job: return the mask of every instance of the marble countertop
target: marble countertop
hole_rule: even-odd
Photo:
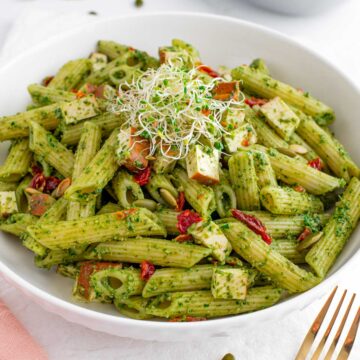
[[[291,336],[296,332],[304,335],[312,319],[319,310],[322,299],[302,310],[297,312],[278,322],[265,325],[260,334],[255,330],[250,330],[244,337],[233,337],[200,341],[195,344],[148,342],[121,338],[93,331],[78,325],[70,323],[55,314],[50,314],[24,296],[21,292],[8,284],[0,276],[0,297],[7,305],[48,353],[50,359],[93,359],[162,360],[172,359],[215,360],[220,359],[227,352],[233,352],[237,359],[248,360],[273,360],[275,350],[277,360],[290,359],[302,339]],[[251,6],[248,2],[239,0],[171,0],[145,0],[145,5],[140,9],[135,8],[132,0],[15,0],[1,0],[0,23],[0,51],[20,14],[25,14],[30,11],[46,11],[64,13],[74,12],[86,15],[90,11],[95,11],[102,17],[118,14],[138,13],[158,11],[192,11],[213,13],[237,17],[271,27],[289,35],[324,55],[332,62],[339,66],[360,85],[360,23],[359,19],[360,0],[348,0],[322,14],[309,17],[290,17],[269,12]],[[340,285],[354,291],[360,292],[358,277],[360,268],[358,264],[352,264],[340,279]],[[353,351],[352,359],[360,358],[359,339]],[[43,25],[39,24],[37,31],[41,34]],[[11,53],[5,44],[5,53]],[[44,38],[49,34],[42,34]]]

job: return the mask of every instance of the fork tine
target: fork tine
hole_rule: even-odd
[[[342,347],[339,354],[338,359],[339,360],[346,360],[349,356],[353,346],[357,332],[359,326],[360,318],[360,307],[359,307],[356,315]]]
[[[355,298],[356,294],[353,294],[351,299],[349,303],[346,311],[342,319],[341,323],[333,340],[325,357],[324,360],[330,360],[335,351],[336,347],[344,327],[349,314],[351,308]]]
[[[311,347],[316,336],[324,319],[336,292],[338,287],[336,286],[332,292],[321,310],[313,323],[304,339],[302,344],[296,356],[295,360],[303,360],[307,357],[308,352]]]
[[[341,307],[345,298],[347,291],[348,290],[345,290],[341,298],[335,311],[327,328],[319,344],[312,357],[312,360],[317,360],[319,357],[327,340],[330,333],[335,322]]]

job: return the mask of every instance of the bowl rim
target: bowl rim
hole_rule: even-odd
[[[340,274],[351,265],[360,254],[360,248],[350,256],[347,262],[316,286],[302,293],[297,294],[286,301],[278,303],[268,308],[248,313],[196,322],[176,322],[143,320],[139,321],[131,318],[119,317],[83,307],[75,303],[61,299],[37,287],[17,274],[3,263],[0,258],[0,274],[13,285],[27,295],[31,293],[34,303],[37,299],[42,300],[41,305],[44,309],[43,302],[51,304],[57,308],[61,308],[71,313],[75,313],[90,320],[100,321],[115,325],[121,323],[133,328],[138,327],[145,329],[180,330],[187,330],[190,326],[195,330],[224,325],[236,327],[237,323],[247,321],[250,325],[252,318],[267,320],[270,314],[275,309],[281,310],[281,313],[286,314],[292,309],[302,309],[310,303],[303,300],[319,297],[325,292],[325,288],[336,280]],[[180,11],[155,11],[142,14],[126,14],[119,16],[104,17],[91,22],[91,26],[118,21],[125,18],[164,17],[204,18],[229,22],[262,31],[288,44],[299,48],[326,65],[340,75],[359,96],[360,88],[344,71],[321,54],[289,36],[266,26],[242,19],[229,16],[207,13]],[[0,66],[0,75],[15,63],[38,51],[43,49],[59,39],[67,38],[72,34],[76,34],[90,25],[83,24],[41,42],[10,60],[6,59]],[[47,307],[46,311],[55,312]],[[69,320],[73,323],[78,321]]]

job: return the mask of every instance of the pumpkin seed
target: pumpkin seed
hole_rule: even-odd
[[[229,353],[228,353],[221,359],[224,360],[236,360],[233,354]]]
[[[323,232],[318,232],[318,233],[311,235],[310,235],[307,237],[302,241],[300,243],[297,247],[297,249],[298,251],[302,251],[308,248],[316,243],[320,240],[323,235]]]
[[[23,191],[26,191],[24,192],[30,195],[39,194],[43,193],[41,192],[36,189],[29,187],[27,188]]]
[[[291,144],[289,147],[290,150],[293,151],[298,154],[303,155],[307,153],[308,153],[308,149],[301,145],[297,144]]]
[[[153,200],[149,199],[137,199],[139,200],[135,200],[132,204],[132,206],[136,207],[140,207],[145,208],[151,211],[155,211],[157,207],[157,203]]]
[[[162,188],[158,190],[160,191],[159,192],[165,202],[172,207],[174,207],[174,209],[177,205],[177,201],[176,198],[167,190]]]
[[[280,148],[276,148],[279,152],[290,157],[296,157],[297,155],[297,153],[293,151],[289,148],[288,148],[278,147]]]

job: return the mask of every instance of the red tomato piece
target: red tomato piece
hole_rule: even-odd
[[[252,97],[250,98],[246,98],[244,101],[245,103],[251,107],[252,107],[256,105],[262,106],[269,101],[266,99],[264,99]]]
[[[43,86],[47,87],[54,77],[55,76],[48,76],[44,78],[41,83]]]
[[[53,176],[48,176],[50,177],[46,177],[46,184],[44,190],[44,192],[49,193],[56,189],[61,182],[62,181],[58,178]]]
[[[201,216],[195,212],[190,210],[186,210],[182,212],[177,216],[178,223],[177,221],[177,227],[179,231],[181,234],[185,234],[190,226],[195,223],[201,222],[202,220]]]
[[[297,239],[298,241],[302,241],[306,239],[308,236],[312,234],[312,232],[310,228],[306,227],[305,227],[303,231],[299,236]]]
[[[272,240],[270,236],[266,233],[266,228],[259,219],[252,215],[245,214],[245,213],[241,211],[236,209],[232,209],[231,212],[233,216],[233,217],[237,219],[243,223],[251,230],[262,237],[262,238],[267,244],[271,244]]]
[[[204,317],[203,317],[183,316],[177,316],[179,317],[175,317],[169,320],[169,322],[187,322],[204,321],[208,319]]]
[[[103,270],[110,268],[115,268],[122,267],[122,264],[115,263],[109,262],[101,262],[85,261],[87,262],[82,262],[80,266],[80,270],[78,278],[78,285],[82,287],[84,290],[84,295],[85,299],[89,299],[90,291],[90,277],[93,273],[98,271]]]
[[[219,73],[214,70],[210,67],[205,65],[200,65],[198,68],[198,70],[204,73],[205,73],[211,77],[215,78],[220,77],[221,77]]]
[[[141,279],[145,281],[148,281],[154,273],[155,271],[155,266],[151,263],[147,261],[142,261],[140,265],[141,273]]]
[[[179,212],[181,212],[183,209],[185,205],[185,197],[184,192],[179,192],[179,195],[177,199],[177,205],[175,210]]]
[[[122,220],[133,214],[137,212],[137,209],[126,209],[128,210],[124,210],[116,212],[115,215],[118,220]]]
[[[322,170],[323,166],[322,160],[319,157],[309,161],[308,164],[311,167],[320,171]]]
[[[305,188],[300,185],[297,185],[293,187],[294,190],[298,192],[304,192],[306,191]]]
[[[174,240],[181,243],[183,242],[190,241],[192,240],[192,236],[189,234],[182,234],[178,235],[178,236],[174,238]]]
[[[134,181],[136,182],[141,186],[148,184],[151,174],[151,170],[150,166],[147,166],[146,168],[137,172],[134,176]]]

